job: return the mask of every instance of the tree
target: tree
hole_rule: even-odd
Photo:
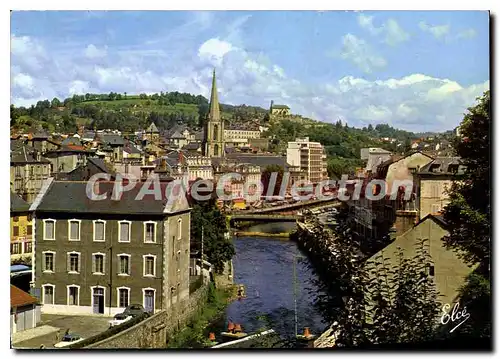
[[[341,211],[338,216],[338,225],[332,232],[319,225],[313,225],[312,241],[308,241],[308,246],[313,253],[322,253],[317,257],[311,257],[312,268],[322,280],[318,282],[320,292],[315,295],[315,304],[326,320],[330,321],[336,345],[342,347],[355,347],[370,344],[417,342],[427,341],[433,337],[439,311],[435,287],[427,271],[429,256],[423,241],[416,243],[416,257],[409,259],[404,258],[400,251],[398,265],[389,266],[387,259],[380,257],[365,265],[360,242],[353,236],[346,211]]]
[[[209,261],[214,267],[215,272],[219,274],[223,271],[225,263],[231,259],[235,253],[234,246],[231,239],[225,237],[228,230],[226,216],[220,211],[216,204],[216,198],[212,197],[209,201],[197,201],[196,199],[190,198],[192,210],[191,215],[191,241],[192,243],[191,250],[201,251],[202,235],[203,230],[203,250]]]
[[[490,137],[491,117],[490,92],[486,91],[474,107],[469,108],[460,126],[461,135],[454,140],[453,145],[456,152],[465,168],[465,173],[457,175],[449,191],[449,203],[444,209],[444,217],[449,227],[449,234],[443,238],[446,247],[455,250],[462,259],[471,266],[478,266],[473,275],[469,276],[468,281],[461,291],[462,300],[466,302],[471,314],[468,325],[461,327],[457,332],[486,337],[490,337],[491,323],[490,283],[491,239],[490,155]]]
[[[456,177],[449,193],[450,203],[444,208],[444,217],[451,227],[450,235],[445,237],[446,247],[457,250],[462,258],[471,265],[480,263],[483,274],[489,274],[490,254],[490,234],[491,213],[490,190],[490,94],[487,90],[476,106],[469,109],[460,126],[461,137],[457,138],[454,143],[454,147],[465,168],[465,173]]]
[[[61,105],[61,103],[59,99],[55,98],[54,98],[51,103],[51,107],[54,108],[60,107]]]

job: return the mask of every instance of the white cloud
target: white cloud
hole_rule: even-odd
[[[105,48],[101,49],[98,49],[95,45],[91,44],[87,46],[87,47],[85,50],[85,56],[91,59],[96,58],[106,57],[107,52]]]
[[[398,44],[409,40],[410,36],[408,33],[403,30],[395,20],[390,19],[385,23],[384,27],[386,34],[385,40],[389,45],[394,46]]]
[[[386,67],[386,62],[383,57],[375,53],[373,49],[363,40],[349,33],[342,37],[342,41],[343,45],[341,55],[342,58],[350,61],[366,73],[371,73],[374,69]]]
[[[200,47],[198,51],[198,56],[203,59],[207,59],[215,64],[220,66],[222,61],[223,57],[233,49],[233,46],[228,42],[222,41],[218,38],[212,38],[203,43]]]
[[[89,83],[85,81],[77,80],[70,82],[69,89],[69,93],[70,95],[79,94],[83,94],[89,92]]]
[[[389,19],[379,27],[376,27],[373,23],[374,17],[367,15],[361,14],[357,17],[359,26],[369,31],[373,36],[384,35],[384,42],[392,46],[395,46],[401,43],[409,40],[410,36],[394,19]]]
[[[471,39],[475,37],[476,36],[476,32],[474,29],[470,28],[469,28],[459,32],[457,36],[460,39]]]
[[[450,25],[437,25],[433,26],[428,24],[424,21],[420,21],[422,22],[419,22],[419,26],[422,31],[431,33],[436,39],[440,40],[444,40],[450,31]]]
[[[148,48],[134,48],[134,56],[126,56],[125,50],[108,48],[106,57],[81,61],[81,52],[58,48],[47,52],[36,38],[17,39],[11,65],[12,79],[11,102],[17,105],[29,105],[40,100],[56,97],[63,99],[73,93],[100,92],[153,93],[163,91],[180,91],[209,97],[212,71],[215,61],[219,64],[216,71],[221,102],[268,107],[271,100],[289,105],[293,112],[331,123],[341,119],[355,126],[362,126],[368,123],[389,123],[396,127],[415,131],[430,130],[446,130],[454,127],[460,122],[467,107],[473,105],[477,96],[489,87],[489,81],[466,86],[450,79],[441,79],[418,73],[398,78],[371,81],[358,77],[346,76],[338,80],[321,84],[309,85],[287,75],[285,69],[262,54],[250,52],[230,42],[219,39],[223,37],[203,41],[199,48],[193,48],[187,53],[184,47],[181,54],[175,54],[166,48],[161,51]],[[365,42],[349,34],[344,39],[343,57],[366,70],[371,70],[385,65],[385,60],[373,54]],[[33,66],[36,62],[46,70],[41,71]],[[181,64],[168,60],[170,58],[182,59]],[[33,44],[31,49],[26,43]]]
[[[12,84],[14,87],[18,87],[27,89],[32,90],[34,82],[32,77],[28,75],[21,73],[19,73],[12,77]]]

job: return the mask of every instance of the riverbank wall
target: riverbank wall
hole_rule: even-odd
[[[170,337],[180,330],[194,317],[196,317],[207,301],[208,290],[208,286],[206,285],[201,287],[189,296],[189,298],[180,303],[174,310],[166,310],[159,312],[131,327],[112,336],[84,347],[81,349],[143,349],[166,348]]]

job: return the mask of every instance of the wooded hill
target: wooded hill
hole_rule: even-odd
[[[71,98],[40,101],[28,108],[11,106],[11,131],[26,131],[35,132],[41,129],[51,132],[70,133],[76,132],[80,124],[88,128],[107,129],[118,129],[124,132],[131,132],[146,128],[153,121],[161,131],[169,129],[178,124],[185,124],[192,128],[199,128],[206,117],[209,105],[208,101],[204,96],[175,92],[163,92],[150,95],[142,94],[136,95],[112,93],[106,94],[95,94],[75,95]],[[269,116],[269,110],[260,107],[241,105],[237,106],[220,104],[221,114],[228,124],[236,123],[241,124],[253,121],[269,128],[262,134],[270,139],[270,148],[273,152],[282,153],[286,150],[286,143],[298,137],[309,137],[311,141],[318,141],[325,146],[329,161],[329,170],[333,173],[351,171],[360,164],[360,149],[364,147],[377,146],[395,152],[404,152],[411,145],[411,140],[418,137],[413,133],[396,129],[386,124],[372,125],[361,129],[347,126],[340,122],[332,123],[319,122],[297,115],[290,117],[281,117]],[[395,139],[390,141],[380,141],[384,138]]]

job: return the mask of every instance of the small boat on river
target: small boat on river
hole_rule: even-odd
[[[228,323],[228,328],[227,332],[222,332],[221,335],[222,337],[230,339],[240,339],[245,337],[249,335],[248,334],[243,332],[240,324],[235,324],[231,322]]]

